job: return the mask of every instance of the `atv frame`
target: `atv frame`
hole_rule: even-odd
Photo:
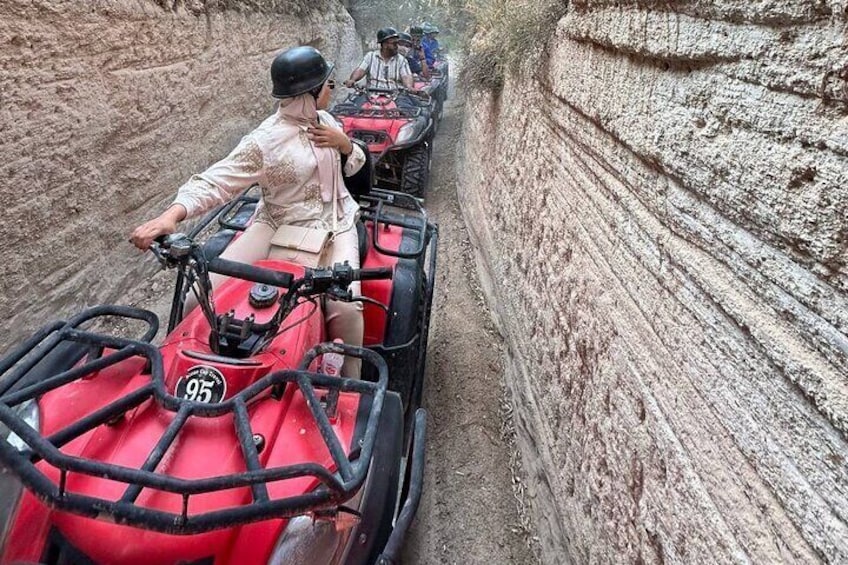
[[[400,395],[405,409],[403,451],[408,456],[392,531],[376,562],[385,565],[397,563],[406,534],[415,515],[422,493],[426,414],[420,409],[435,272],[438,228],[429,222],[420,202],[408,195],[375,189],[359,195],[363,222],[371,227],[373,249],[397,261],[396,274],[406,265],[426,270],[419,314],[408,340],[402,343],[381,342],[362,347],[324,343],[310,349],[297,370],[278,371],[263,377],[229,399],[216,404],[204,404],[173,396],[165,387],[161,352],[150,343],[158,330],[159,319],[149,311],[122,306],[100,306],[86,311],[65,322],[56,322],[43,328],[0,361],[0,425],[24,443],[18,447],[0,439],[0,467],[5,466],[39,499],[53,509],[172,535],[188,536],[265,520],[308,515],[333,519],[364,485],[380,431],[381,414],[387,394]],[[258,399],[285,395],[289,391],[300,391],[332,457],[332,468],[311,463],[264,468],[258,462],[259,447],[247,417],[247,408]],[[46,437],[23,420],[18,409],[46,394],[133,358],[142,361],[150,378],[145,385]],[[183,427],[191,420],[214,418],[231,414],[247,472],[192,480],[161,474],[156,470]],[[148,402],[155,402],[175,417],[139,469],[66,455],[60,448],[100,426],[112,426],[130,411]],[[294,283],[290,274],[270,272],[217,258],[237,233],[245,229],[259,199],[247,191],[237,199],[207,214],[187,235],[191,240],[213,231],[198,256],[208,258],[208,270],[286,289]],[[326,403],[341,392],[369,397],[371,401],[359,447],[346,456],[332,429]],[[363,380],[340,379],[309,371],[315,359],[330,351],[363,359]],[[252,493],[250,503],[200,514],[188,512],[191,497],[245,487]],[[118,501],[69,492],[66,486],[69,473],[116,481],[126,486]],[[132,339],[85,330],[83,326],[108,317],[143,321],[148,326],[140,338]],[[321,487],[304,495],[275,499],[269,496],[268,483],[300,477],[313,477]],[[175,494],[183,499],[181,513],[165,512],[136,504],[140,493],[145,489]],[[186,269],[178,272],[168,327],[169,334],[180,323],[190,283]],[[392,226],[402,228],[415,236],[397,250],[380,245],[380,232]],[[58,470],[58,482],[51,479],[38,466],[43,461]]]

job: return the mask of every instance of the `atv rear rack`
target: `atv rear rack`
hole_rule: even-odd
[[[58,322],[44,328],[0,363],[0,378],[3,384],[0,400],[0,421],[28,446],[20,450],[0,439],[0,462],[9,468],[35,495],[54,508],[94,518],[107,517],[114,522],[171,534],[188,535],[270,519],[288,518],[338,506],[355,495],[364,482],[371,461],[388,381],[388,369],[380,355],[363,348],[331,343],[318,345],[306,354],[298,370],[277,372],[266,376],[222,403],[204,404],[175,397],[167,392],[164,381],[162,359],[158,349],[146,342],[77,330],[78,323],[100,315],[118,315],[147,320],[156,318],[151,312],[125,307],[103,307],[85,312],[68,322]],[[333,461],[335,471],[314,462],[262,469],[248,416],[248,404],[280,393],[292,382],[303,395]],[[140,388],[46,437],[30,427],[14,409],[51,391],[134,357],[146,359],[151,380]],[[189,418],[215,418],[231,413],[247,471],[243,473],[199,479],[182,479],[155,472],[157,467]],[[150,400],[177,415],[139,469],[67,455],[59,450],[69,442],[120,417]],[[361,447],[354,449],[348,458],[316,395],[315,387],[331,391],[356,393],[372,399]],[[374,366],[379,374],[377,382],[344,379],[313,373],[306,370],[318,356],[332,352],[358,357]],[[90,355],[82,364],[21,386],[31,369],[59,345],[68,342],[76,343],[95,351],[114,350],[105,356]],[[253,496],[245,505],[190,515],[188,511],[190,496],[247,487]],[[68,473],[76,473],[127,484],[119,500],[110,500],[69,492],[66,487]],[[322,483],[317,490],[301,495],[271,500],[266,483],[310,476]],[[138,506],[136,502],[143,488],[172,493],[182,496],[182,510],[179,514]],[[60,471],[58,486],[35,465],[42,460]]]
[[[374,188],[370,193],[361,197],[360,202],[362,209],[361,216],[364,221],[373,221],[375,226],[384,225],[393,225],[418,232],[418,244],[414,249],[407,251],[396,251],[383,247],[380,243],[380,229],[373,230],[373,246],[382,254],[401,258],[414,259],[422,257],[430,239],[430,235],[436,227],[429,223],[427,214],[418,198],[405,193],[390,191]],[[405,209],[414,212],[417,216],[410,216],[386,212],[386,207]]]

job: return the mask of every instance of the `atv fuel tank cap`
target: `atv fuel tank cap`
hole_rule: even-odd
[[[263,309],[273,306],[277,301],[279,294],[279,290],[275,287],[264,284],[258,283],[251,288],[249,295],[249,302],[251,306],[257,309]]]

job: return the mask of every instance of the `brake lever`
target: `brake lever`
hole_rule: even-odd
[[[162,267],[162,269],[165,269],[173,267],[172,263],[168,259],[163,252],[161,247],[156,241],[150,245],[149,250],[153,253],[155,257]]]
[[[195,247],[191,239],[182,233],[175,233],[157,237],[151,244],[149,248],[154,254],[159,262],[163,265],[163,268],[173,268],[183,259],[189,256]]]
[[[351,291],[338,285],[339,284],[332,284],[325,292],[325,294],[330,300],[349,302],[353,301],[353,295]]]

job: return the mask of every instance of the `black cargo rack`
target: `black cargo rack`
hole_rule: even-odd
[[[188,535],[275,518],[285,518],[333,508],[354,496],[366,478],[376,440],[388,379],[387,365],[377,353],[358,347],[329,343],[316,346],[307,353],[298,370],[276,372],[263,378],[224,402],[208,405],[169,395],[165,387],[161,354],[150,343],[78,330],[79,321],[105,315],[149,320],[152,313],[134,308],[105,306],[83,313],[70,321],[53,323],[34,335],[0,363],[0,377],[3,387],[0,397],[0,422],[28,446],[20,451],[5,441],[0,441],[0,460],[38,497],[54,508],[93,518],[106,517],[113,522],[171,534]],[[248,418],[248,404],[280,394],[288,384],[295,384],[304,396],[333,461],[335,472],[315,462],[262,469]],[[134,357],[146,359],[151,379],[149,383],[47,437],[32,429],[16,412],[14,408],[86,376]],[[189,418],[215,418],[231,412],[245,463],[246,472],[202,479],[180,479],[159,473],[155,470]],[[93,429],[113,421],[150,400],[177,415],[139,469],[66,455],[59,448]],[[316,394],[315,389],[355,393],[372,398],[361,446],[346,455]],[[79,343],[93,351],[115,350],[105,356],[90,354],[82,364],[16,388],[34,366],[60,344],[69,342]],[[318,356],[331,352],[362,358],[378,371],[377,382],[344,379],[308,372],[308,367]],[[192,515],[188,511],[189,498],[194,495],[250,487],[252,499],[243,505]],[[69,492],[65,486],[70,472],[127,484],[124,494],[116,501]],[[308,476],[316,478],[322,485],[311,493],[271,500],[266,483]],[[135,503],[143,488],[181,495],[183,503],[179,514],[139,506]],[[61,472],[58,486],[35,466],[42,459]]]
[[[388,109],[384,108],[376,108],[364,109],[358,105],[347,103],[342,103],[335,106],[330,113],[337,117],[351,117],[371,119],[387,119],[391,120],[398,119],[413,119],[419,117],[422,112],[422,108],[410,108],[400,107]]]
[[[360,197],[361,217],[364,221],[372,221],[375,225],[373,232],[373,246],[382,254],[396,257],[413,259],[422,257],[433,234],[436,230],[435,226],[428,221],[428,216],[421,203],[420,199],[405,193],[373,188],[370,193]],[[380,243],[379,229],[375,228],[381,224],[397,226],[416,231],[419,235],[419,244],[414,250],[406,252],[396,251],[383,247]],[[387,206],[413,212],[416,216],[386,212]]]
[[[383,357],[389,360],[391,371],[398,373],[398,363],[403,367],[414,368],[417,374],[424,375],[432,304],[434,293],[439,234],[438,226],[430,222],[420,199],[405,193],[374,188],[367,194],[360,196],[361,216],[363,221],[374,223],[372,244],[380,253],[419,263],[426,274],[426,282],[424,286],[424,313],[419,322],[416,333],[408,342],[370,346]],[[398,226],[418,233],[412,239],[418,242],[405,250],[396,251],[382,247],[379,242],[380,225]],[[402,398],[408,398],[411,406],[420,406],[423,394],[423,383],[419,380],[414,381],[411,389],[403,390],[396,388],[397,383],[390,371],[390,389],[401,393]],[[414,414],[411,410],[408,415],[407,430],[414,427]],[[416,351],[413,357],[405,358],[410,350]],[[402,214],[405,210],[411,211],[412,215]],[[387,208],[397,209],[387,212]]]

